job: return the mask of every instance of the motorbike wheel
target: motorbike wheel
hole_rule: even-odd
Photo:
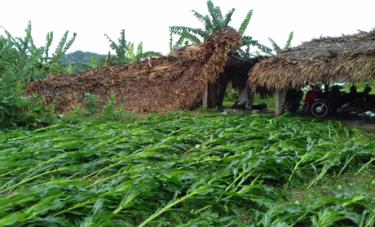
[[[314,117],[319,118],[323,118],[327,116],[329,111],[328,105],[323,101],[316,101],[311,107],[311,113]]]

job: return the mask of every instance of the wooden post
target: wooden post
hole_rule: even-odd
[[[208,92],[209,86],[210,85],[206,84],[203,94],[202,101],[202,107],[206,109],[208,108]]]
[[[275,116],[280,116],[283,112],[283,107],[285,96],[285,90],[279,89],[278,88],[275,92],[274,98],[275,96]]]
[[[219,101],[219,89],[218,84],[214,83],[208,83],[205,88],[202,99],[202,107],[207,109],[208,108],[213,108],[217,106]]]

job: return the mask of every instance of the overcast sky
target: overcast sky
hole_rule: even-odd
[[[206,15],[206,0],[89,0],[1,0],[0,25],[16,36],[22,36],[28,21],[32,21],[33,29],[33,36],[38,44],[43,45],[47,31],[54,31],[56,44],[65,30],[78,33],[76,40],[70,51],[79,50],[90,51],[105,54],[110,50],[104,32],[114,39],[118,38],[120,30],[125,28],[127,40],[137,42],[143,41],[145,49],[167,53],[169,48],[169,36],[168,27],[172,25],[184,25],[192,27],[199,27],[200,23],[191,13],[192,8]],[[277,43],[284,44],[290,31],[295,31],[295,37],[293,41],[294,46],[311,39],[322,36],[335,36],[354,33],[358,30],[368,31],[375,27],[375,0],[229,0],[214,0],[213,2],[225,12],[232,8],[236,9],[231,25],[237,29],[249,9],[253,9],[254,13],[247,34],[269,46],[268,37],[272,37]]]

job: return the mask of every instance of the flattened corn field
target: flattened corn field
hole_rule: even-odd
[[[34,131],[16,130],[0,133],[0,226],[215,226],[373,226],[375,219],[375,144],[374,137],[332,121],[321,122],[285,117],[275,119],[259,116],[226,116],[212,113],[195,115],[179,113],[162,116],[156,115],[128,122],[90,122],[72,124],[62,123]]]

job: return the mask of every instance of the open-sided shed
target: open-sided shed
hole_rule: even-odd
[[[310,84],[323,83],[328,83],[331,81],[361,82],[375,79],[375,31],[370,32],[360,32],[354,35],[346,35],[339,37],[327,37],[313,40],[291,49],[285,51],[277,55],[257,63],[249,72],[249,79],[253,87],[265,87],[275,91],[276,115],[281,114],[282,101],[283,95],[287,89],[303,87]]]

